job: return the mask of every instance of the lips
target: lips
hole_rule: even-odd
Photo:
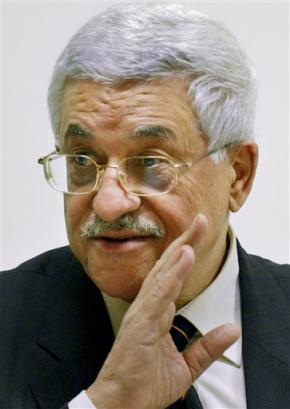
[[[152,236],[146,236],[139,234],[135,232],[123,231],[115,231],[113,232],[101,233],[94,237],[93,239],[98,248],[98,249],[111,252],[122,252],[136,249],[143,245],[148,239],[152,239]]]
[[[150,236],[146,236],[139,233],[126,230],[127,231],[124,230],[120,231],[112,231],[104,233],[97,234],[94,238],[97,239],[102,239],[112,241],[123,241],[128,240],[143,239]]]
[[[116,238],[110,237],[105,237],[100,236],[100,237],[95,238],[97,239],[106,240],[110,242],[123,242],[131,240],[137,240],[144,239],[144,236],[138,236],[120,237]]]

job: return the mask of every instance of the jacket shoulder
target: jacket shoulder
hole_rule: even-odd
[[[243,266],[256,267],[256,271],[262,271],[266,270],[270,272],[275,275],[280,275],[290,278],[290,264],[280,264],[272,261],[268,259],[254,254],[250,254],[243,248],[237,239],[237,245],[239,264]]]
[[[256,255],[248,254],[248,256],[253,264],[260,265],[265,269],[272,273],[272,275],[276,277],[280,276],[281,277],[285,277],[286,279],[290,279],[290,265],[288,264],[281,264],[277,263],[265,258]]]
[[[72,252],[69,246],[63,247],[47,251],[31,259],[26,261],[15,268],[1,272],[0,273],[0,309],[5,300],[15,298],[24,291],[28,294],[36,290],[41,282],[46,279],[45,277],[49,276],[54,279],[53,281],[63,278],[68,274],[73,275],[74,279],[83,274],[83,268]]]
[[[24,271],[29,272],[33,272],[41,274],[57,274],[61,273],[65,271],[64,266],[68,263],[77,263],[77,261],[71,250],[69,246],[66,246],[50,250],[49,250],[34,257],[22,263],[18,266],[12,269],[0,272],[0,282],[6,281],[8,277],[14,276]]]
[[[243,279],[245,272],[249,279],[253,278],[262,285],[267,281],[268,285],[270,283],[267,279],[271,279],[274,285],[274,281],[286,295],[290,299],[290,264],[282,264],[276,263],[270,260],[253,254],[249,254],[243,249],[238,242],[238,254],[239,260],[240,272],[242,272],[241,278]]]

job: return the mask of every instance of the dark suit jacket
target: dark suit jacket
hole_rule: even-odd
[[[16,269],[0,274],[0,409],[60,409],[83,389],[87,388],[94,380],[111,347],[114,338],[109,318],[100,292],[86,275],[82,267],[72,254],[68,247],[50,251],[24,263]],[[290,409],[290,266],[281,266],[261,258],[249,255],[239,246],[240,277],[243,321],[243,353],[248,409]]]

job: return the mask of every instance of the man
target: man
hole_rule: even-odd
[[[56,138],[56,151],[40,159],[47,179],[53,188],[64,193],[66,223],[70,247],[51,251],[25,263],[13,271],[1,275],[1,299],[3,303],[3,323],[1,405],[6,408],[60,408],[67,404],[73,409],[82,398],[88,407],[107,408],[137,408],[194,407],[192,381],[204,408],[286,408],[290,406],[289,377],[289,268],[247,254],[238,244],[228,222],[229,212],[239,211],[251,190],[257,162],[257,145],[252,141],[255,98],[255,83],[253,69],[231,34],[215,20],[175,5],[151,5],[115,7],[92,20],[75,35],[58,60],[49,91],[49,105]],[[181,354],[175,346],[170,331],[176,312],[198,328],[191,345]],[[202,371],[217,358],[218,360],[199,377]],[[238,340],[241,324],[243,338]],[[266,389],[263,376],[268,380]]]

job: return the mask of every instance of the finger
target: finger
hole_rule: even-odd
[[[190,244],[194,246],[198,246],[200,242],[201,242],[203,238],[208,225],[208,221],[207,217],[203,214],[199,213],[195,218],[190,227],[186,230],[185,230],[184,234],[180,236],[181,242]]]
[[[160,319],[161,315],[165,313],[170,304],[175,302],[181,290],[185,277],[192,269],[195,259],[192,243],[198,243],[204,235],[207,227],[207,218],[200,213],[195,219],[189,229],[185,232],[170,246],[145,279],[137,297],[134,303],[136,308],[142,311],[142,316],[153,325],[152,320],[156,319]],[[166,322],[171,320],[166,319]]]
[[[203,237],[207,227],[208,223],[207,217],[203,214],[202,213],[198,213],[198,214],[195,218],[192,223],[176,241],[177,245],[180,244],[187,243],[192,245],[197,246]]]
[[[161,337],[168,333],[172,323],[176,309],[175,305],[175,301],[182,287],[183,279],[187,272],[191,270],[194,260],[193,250],[189,245],[183,245],[180,250],[180,257],[168,272],[166,276],[161,274],[155,276],[152,280],[150,290],[145,291],[143,287],[134,302],[129,309],[123,320],[122,326],[130,326],[134,320],[134,317],[138,317],[139,334],[142,335],[142,343],[153,344]]]
[[[189,228],[180,236],[171,243],[157,262],[153,268],[147,276],[144,282],[144,286],[157,274],[164,273],[172,267],[180,257],[180,247],[185,244],[188,244],[195,248],[197,247],[202,240],[205,234],[208,224],[206,216],[200,213],[195,217],[193,222]]]
[[[181,289],[184,279],[189,271],[191,271],[195,259],[193,251],[186,247],[193,244],[197,246],[204,236],[207,226],[207,218],[202,214],[198,214],[195,218],[191,226],[177,239],[170,245],[147,276],[144,281],[140,291],[135,302],[141,301],[142,309],[144,306],[144,300],[148,307],[147,311],[149,315],[156,316],[156,311],[154,307],[159,308],[159,314],[168,306],[170,302],[175,301]],[[153,304],[149,304],[149,298]]]
[[[172,242],[165,251],[160,259],[165,267],[169,261],[170,264],[171,259],[171,255],[180,248],[183,244],[188,244],[192,246],[196,250],[201,242],[205,235],[208,224],[207,218],[204,214],[199,213],[195,218],[189,228],[184,231],[182,235]]]
[[[201,373],[217,359],[222,355],[224,351],[230,347],[240,337],[241,333],[240,329],[237,325],[231,324],[225,324],[214,329],[204,336],[200,338],[184,352],[183,356],[187,363],[191,373],[192,378],[192,382],[199,377]]]
[[[181,289],[184,276],[191,270],[194,258],[192,247],[183,245],[180,258],[174,266],[168,272],[166,276],[155,277],[155,281],[156,285],[152,288],[152,291],[135,300],[134,305],[134,309],[128,310],[123,320],[123,326],[132,324],[134,316],[139,318],[136,324],[139,328],[138,333],[141,339],[142,345],[150,345],[154,344],[162,337],[169,332],[176,310],[175,301]]]
[[[194,262],[194,253],[192,249],[189,245],[183,245],[180,250],[180,257],[172,267],[163,274],[162,271],[152,279],[152,290],[147,293],[146,302],[147,307],[146,314],[147,316],[153,318],[157,318],[166,311],[170,303],[174,303],[180,292],[185,278],[192,269]]]
[[[164,275],[168,275],[171,276],[175,266],[181,266],[180,262],[183,255],[185,246],[182,246],[172,252],[164,264],[163,260],[158,260],[153,268],[149,273],[145,279],[141,288],[139,292],[138,297],[148,297],[156,288],[156,286],[159,286],[159,282]],[[191,256],[194,258],[194,255]],[[170,285],[170,282],[167,283]]]

